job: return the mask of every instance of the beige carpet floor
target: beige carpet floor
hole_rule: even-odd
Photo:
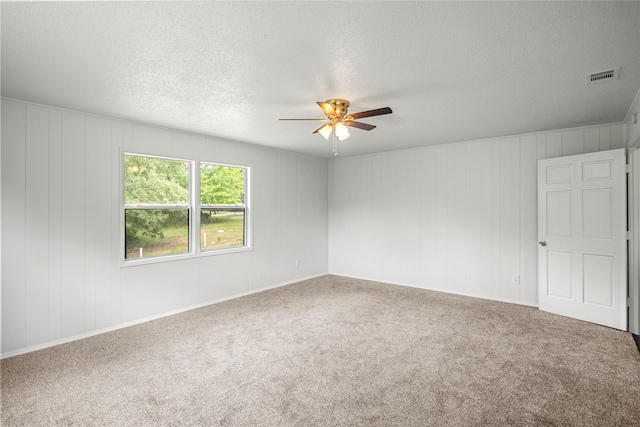
[[[74,342],[2,360],[2,426],[35,425],[130,426],[172,425],[233,426],[467,426],[494,425],[621,426],[640,425],[640,357],[631,334],[545,313],[534,308],[329,275]]]

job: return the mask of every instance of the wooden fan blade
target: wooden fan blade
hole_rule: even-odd
[[[344,125],[361,129],[369,131],[370,130],[374,129],[376,126],[360,122],[358,122],[350,120],[347,120],[343,122]]]
[[[385,107],[383,108],[375,109],[352,114],[348,114],[348,116],[354,119],[356,119],[374,116],[388,114],[392,113],[392,111],[389,107]]]
[[[317,102],[317,103],[322,109],[327,116],[334,115],[335,117],[336,113],[332,105],[326,102]]]
[[[316,121],[325,122],[329,120],[325,119],[289,119],[285,119],[281,118],[277,120],[286,121]]]

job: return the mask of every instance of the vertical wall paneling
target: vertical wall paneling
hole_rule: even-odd
[[[277,261],[278,254],[268,249],[277,245],[278,234],[277,225],[275,221],[278,215],[278,207],[276,195],[279,190],[277,174],[267,173],[268,164],[277,164],[277,153],[264,150],[258,156],[252,157],[251,162],[253,169],[253,191],[252,195],[254,219],[253,223],[254,251],[258,259],[258,264],[252,274],[251,285],[253,289],[260,288],[271,282],[274,276],[274,266]]]
[[[111,211],[110,220],[109,266],[119,266],[121,257],[124,252],[121,224],[121,206],[123,199],[121,171],[122,163],[122,149],[133,147],[133,124],[127,123],[112,120],[111,133],[111,151],[110,155],[111,173],[109,180],[110,184],[110,207]],[[123,284],[122,269],[113,267],[109,270],[108,279],[109,287],[107,307],[104,313],[106,318],[99,317],[99,325],[103,321],[109,326],[118,324],[123,322],[123,313],[122,290]]]
[[[124,284],[122,301],[123,321],[128,322],[134,321],[139,318],[149,317],[159,313],[175,311],[182,307],[196,304],[190,297],[192,294],[190,290],[196,283],[188,280],[195,269],[189,269],[176,265],[175,262],[142,265],[123,269],[123,280]]]
[[[310,238],[307,246],[310,256],[305,262],[303,272],[304,276],[309,276],[313,274],[314,267],[310,260],[328,260],[328,161],[324,161],[313,160],[313,166],[314,173],[312,181],[309,184],[308,191],[313,196],[312,213],[313,219]],[[317,183],[325,183],[318,187]]]
[[[504,172],[502,149],[500,141],[493,141],[492,147],[493,151],[493,157],[492,161],[493,169],[492,184],[491,226],[490,230],[491,245],[487,247],[491,252],[490,262],[491,268],[490,274],[487,278],[487,287],[484,291],[491,297],[495,297],[499,294],[499,290],[502,286],[501,278],[506,274],[501,268],[502,217],[502,202],[504,195],[503,185],[502,183],[508,179]]]
[[[508,157],[505,163],[509,164],[509,182],[507,199],[508,199],[506,216],[508,227],[505,234],[507,251],[505,255],[507,276],[501,282],[506,284],[507,292],[507,299],[516,301],[520,300],[520,295],[521,287],[511,282],[513,275],[520,275],[520,256],[519,251],[521,246],[520,237],[520,199],[521,195],[520,190],[520,138],[512,138],[505,141],[508,148],[506,153]]]
[[[607,150],[615,148],[611,145],[611,136],[610,127],[608,126],[604,126],[599,128],[600,134],[600,151],[604,151]]]
[[[352,204],[356,204],[362,207],[363,210],[371,212],[371,216],[376,216],[387,210],[380,202],[380,189],[373,185],[363,186],[360,181],[363,176],[362,171],[366,171],[367,176],[375,176],[374,169],[378,165],[374,165],[373,158],[362,158],[351,166],[356,170],[360,171],[353,181],[349,182],[342,180],[336,185],[347,185],[351,188],[345,194],[345,208],[342,214],[348,217],[352,209]],[[370,216],[355,224],[356,228],[352,231],[354,237],[361,240],[363,244],[355,246],[352,242],[348,240],[342,243],[348,245],[343,251],[351,251],[352,257],[351,262],[358,266],[368,265],[369,252],[371,251],[370,245],[379,245],[382,238],[380,231],[370,227],[371,223]],[[379,169],[378,174],[384,174],[385,172]],[[377,199],[378,203],[374,203]],[[360,247],[356,250],[356,246]]]
[[[419,208],[418,213],[420,220],[420,235],[419,245],[420,255],[419,259],[420,265],[417,276],[416,285],[423,287],[428,287],[432,280],[431,276],[435,255],[437,249],[433,235],[435,227],[434,223],[435,215],[434,192],[435,194],[435,163],[432,156],[428,156],[426,150],[416,150],[413,152],[418,166],[416,169],[417,174],[416,179],[419,184],[415,195],[419,203]]]
[[[514,182],[512,188],[512,192],[514,200],[513,207],[513,228],[514,238],[512,247],[513,251],[511,257],[513,270],[520,278],[522,274],[522,262],[520,252],[523,243],[521,239],[522,226],[521,222],[522,212],[522,193],[521,189],[522,173],[521,167],[522,153],[522,138],[518,137],[513,139],[514,143],[512,150],[512,162]],[[519,284],[515,285],[512,282],[512,290],[518,290],[514,297],[517,300],[522,300],[523,287]]]
[[[391,202],[385,203],[388,207],[383,207],[379,204],[375,207],[373,201],[377,199],[372,185],[364,185],[360,182],[364,176],[374,176],[373,160],[370,156],[361,158],[354,167],[359,168],[360,172],[357,176],[354,182],[354,188],[351,194],[351,200],[348,202],[361,206],[362,210],[372,212],[376,209],[381,209],[392,215],[391,211],[393,210]],[[355,234],[363,243],[360,249],[353,252],[351,261],[356,265],[361,266],[366,265],[369,255],[369,245],[376,244],[376,240],[380,238],[378,230],[371,228],[369,218],[363,218],[357,225],[358,229]],[[379,173],[385,173],[380,170]]]
[[[317,212],[314,208],[316,200],[317,194],[310,190],[311,184],[316,178],[315,176],[316,168],[304,161],[306,159],[302,158],[296,164],[297,169],[296,174],[300,182],[297,199],[302,202],[296,206],[296,219],[298,223],[298,227],[296,239],[297,244],[296,259],[298,262],[296,269],[302,272],[306,271],[309,262],[312,255],[311,249],[308,244],[311,240],[313,233],[313,224],[315,223]],[[310,211],[306,216],[303,206],[307,206]]]
[[[453,261],[452,269],[453,281],[457,290],[461,292],[465,290],[467,271],[466,273],[467,261],[471,254],[469,250],[469,243],[467,239],[467,220],[468,214],[467,205],[466,180],[468,172],[466,168],[467,146],[464,144],[458,144],[453,147],[453,178],[452,183],[453,205],[452,218],[454,222],[453,244],[454,248],[451,254]]]
[[[466,272],[460,290],[467,293],[479,293],[482,288],[482,254],[484,250],[482,245],[483,239],[483,202],[482,197],[483,191],[483,163],[479,160],[482,156],[482,144],[466,144],[460,146],[465,149],[465,157],[464,169],[465,177],[462,193],[467,204],[461,207],[465,216],[465,232],[462,237],[466,246],[465,261]]]
[[[514,227],[516,218],[514,209],[516,201],[513,193],[514,183],[514,168],[512,152],[514,151],[514,141],[507,139],[497,141],[497,145],[499,152],[499,161],[501,178],[498,185],[499,191],[499,206],[498,206],[500,222],[498,227],[499,231],[499,241],[498,246],[499,260],[497,261],[498,269],[496,295],[502,294],[512,296],[515,289],[510,284],[512,274],[518,272],[513,270]]]
[[[456,184],[456,159],[455,157],[456,147],[453,145],[446,147],[446,165],[449,165],[445,170],[443,186],[446,188],[446,193],[445,198],[447,206],[449,227],[447,233],[451,238],[447,239],[445,256],[446,276],[456,291],[460,284],[455,282],[457,273],[454,269],[456,265],[457,249],[459,242],[455,239],[459,231],[456,227],[459,226],[456,209]]]
[[[299,182],[292,171],[296,166],[292,153],[282,152],[278,154],[278,180],[277,187],[278,189],[276,198],[278,214],[273,223],[277,231],[276,244],[276,252],[277,260],[274,260],[274,265],[280,264],[280,268],[274,268],[274,274],[277,281],[282,281],[287,274],[285,270],[291,270],[295,268],[296,250],[294,237],[296,233],[296,212],[294,207],[288,205],[287,200],[295,199]]]
[[[584,153],[584,129],[573,129],[566,131],[562,132],[562,156],[576,155]]]
[[[537,136],[536,134],[537,146],[537,158],[540,159],[546,158],[546,138],[545,134],[538,134]]]
[[[483,141],[478,144],[481,154],[477,161],[479,161],[481,168],[481,187],[480,191],[481,203],[481,226],[479,233],[478,245],[480,246],[481,250],[477,261],[480,265],[478,281],[474,288],[473,294],[482,294],[486,288],[491,286],[497,282],[493,276],[494,268],[493,261],[495,257],[493,239],[496,234],[495,229],[495,225],[496,221],[494,209],[496,197],[494,182],[498,173],[498,163],[494,157],[493,148],[493,141]]]
[[[388,250],[389,245],[387,228],[389,224],[384,220],[389,206],[387,202],[388,196],[388,182],[389,164],[379,155],[373,155],[368,158],[370,174],[359,179],[358,191],[369,196],[369,204],[363,208],[370,214],[361,217],[359,222],[366,235],[359,234],[358,238],[362,239],[361,243],[352,242],[347,232],[346,238],[350,245],[354,245],[349,248],[350,253],[361,253],[361,266],[371,266],[379,277],[388,267],[385,262],[372,266],[372,262],[377,256],[380,251],[384,249]],[[344,206],[352,213],[351,218],[347,217],[341,225],[349,227],[351,222],[355,220],[353,216],[358,214],[353,205],[356,195],[343,199]],[[342,176],[342,183],[347,182],[351,179],[347,176]],[[362,179],[370,180],[366,183],[360,182]],[[361,168],[362,158],[357,167]],[[369,244],[365,249],[362,243]],[[356,190],[352,188],[351,193]],[[370,190],[366,191],[367,186]]]
[[[186,157],[179,155],[173,151],[174,144],[172,138],[171,131],[165,129],[134,124],[132,128],[132,144],[134,152],[143,154],[150,153],[162,156],[175,157]]]
[[[448,160],[447,155],[448,147],[444,146],[440,146],[433,150],[436,166],[436,190],[434,199],[434,203],[436,207],[435,220],[436,218],[436,226],[433,238],[438,246],[436,253],[434,265],[439,266],[434,270],[433,279],[436,287],[440,287],[444,283],[448,283],[447,270],[442,267],[446,264],[448,257],[448,241],[446,231],[450,229],[449,220],[449,209],[447,197],[448,192],[446,172],[448,167]],[[374,257],[371,261],[375,262]]]
[[[49,187],[48,183],[49,173],[49,111],[45,108],[31,105],[26,107],[25,180],[25,219],[26,229],[25,235],[26,287],[25,291],[26,305],[26,345],[28,346],[48,340],[49,334],[48,326],[49,292],[49,285],[48,281],[49,271],[48,249],[49,243]]]
[[[414,155],[414,150],[404,152],[407,159],[405,167],[402,168],[402,181],[401,188],[403,188],[402,195],[403,200],[402,205],[402,210],[405,214],[407,220],[402,223],[402,233],[409,236],[407,243],[410,254],[407,260],[408,266],[406,274],[406,279],[409,284],[416,287],[421,281],[419,273],[421,260],[420,257],[420,244],[422,229],[415,230],[414,224],[420,224],[421,220],[419,214],[420,201],[418,198],[423,181],[421,178],[421,165],[418,161],[418,157]]]
[[[328,194],[330,199],[331,213],[328,218],[328,227],[331,232],[328,237],[330,249],[328,253],[330,265],[334,266],[337,271],[345,271],[346,265],[345,266],[346,257],[343,249],[347,241],[347,234],[343,228],[347,223],[341,220],[345,217],[344,211],[347,205],[341,202],[345,201],[346,193],[341,187],[349,172],[348,168],[341,166],[342,157],[329,162],[329,190]],[[375,180],[375,173],[371,178]]]
[[[61,179],[62,175],[62,115],[60,111],[49,109],[49,132],[48,149],[49,155],[48,200],[49,204],[48,209],[48,286],[49,303],[48,312],[48,325],[49,333],[48,340],[59,340],[62,336],[61,324],[62,302],[62,185]]]
[[[520,159],[519,163],[520,181],[520,214],[519,218],[520,240],[519,244],[520,260],[520,276],[521,282],[519,286],[520,292],[519,300],[537,304],[537,288],[536,283],[532,283],[537,276],[537,228],[531,225],[537,223],[537,162],[539,154],[536,134],[520,138]]]
[[[94,117],[86,117],[85,124],[84,147],[85,151],[84,202],[84,210],[83,214],[85,221],[84,248],[84,267],[85,271],[84,280],[84,331],[95,330],[96,318],[96,264],[98,260],[97,248],[100,243],[98,236],[100,224],[99,212],[102,208],[101,203],[105,191],[98,191],[100,182],[104,182],[104,177],[99,177],[96,169],[98,161],[97,148],[101,136],[108,140],[110,137],[109,132],[105,135],[98,135],[97,125]]]
[[[245,266],[249,264],[252,254],[244,252],[231,254],[227,256],[213,256],[197,260],[197,279],[199,286],[197,290],[197,297],[199,302],[204,302],[232,296],[236,294],[249,291],[251,288],[251,272]]]
[[[111,257],[112,245],[112,235],[111,218],[114,212],[112,198],[112,174],[118,175],[119,163],[113,163],[112,149],[111,145],[113,137],[110,120],[94,117],[87,117],[86,148],[87,152],[86,159],[87,170],[86,177],[86,206],[85,215],[87,223],[86,246],[87,261],[85,265],[87,269],[85,321],[87,330],[106,327],[112,324],[110,309],[112,284],[110,274],[112,270],[118,266]]]
[[[71,336],[85,333],[85,305],[86,300],[85,287],[85,226],[86,222],[85,211],[85,116],[76,113],[64,111],[62,115],[62,157],[61,182],[62,218],[61,225],[62,241],[61,250],[63,255],[61,262],[62,275],[61,290],[61,330],[63,336]]]
[[[306,240],[306,228],[305,223],[308,218],[303,218],[303,209],[301,205],[307,201],[305,189],[307,185],[308,176],[303,169],[305,165],[302,156],[295,156],[293,165],[295,178],[295,191],[293,195],[294,198],[301,201],[302,203],[293,207],[293,215],[295,219],[292,225],[294,225],[293,238],[295,252],[293,262],[294,268],[300,270],[300,263],[302,259],[306,258],[304,241]]]
[[[392,274],[397,275],[405,284],[407,279],[407,272],[412,254],[408,250],[400,252],[396,249],[404,245],[410,246],[409,242],[410,236],[404,231],[407,221],[407,213],[404,204],[409,202],[404,200],[404,190],[407,184],[403,178],[403,170],[408,167],[407,160],[404,156],[405,152],[392,152],[387,155],[387,162],[381,174],[385,177],[383,198],[385,202],[382,209],[383,221],[378,224],[369,224],[372,228],[382,235],[382,249],[386,263],[382,271],[385,281]],[[358,186],[354,191],[350,201],[352,208],[352,214],[354,218],[360,216],[358,212],[359,193],[363,191],[366,179],[362,174],[362,165],[364,158],[359,158],[359,171]],[[366,231],[360,225],[358,234],[360,240]]]
[[[553,132],[545,134],[545,145],[546,143],[545,152],[545,158],[551,158],[558,157],[562,156],[562,134],[559,132]]]
[[[610,126],[611,144],[611,149],[626,148],[626,143],[625,139],[624,126],[623,124],[619,124]]]
[[[600,132],[598,128],[588,128],[584,130],[584,153],[596,152],[600,151]]]
[[[25,347],[26,343],[26,239],[25,207],[26,199],[25,164],[26,160],[25,143],[26,109],[24,105],[8,101],[2,105],[2,148],[2,237],[3,241],[2,260],[2,329],[3,351],[9,351]]]
[[[271,194],[272,199],[265,201],[269,206],[269,211],[272,212],[272,219],[268,225],[272,239],[272,251],[268,256],[271,267],[269,270],[270,280],[277,280],[287,274],[279,269],[274,267],[282,264],[284,258],[290,260],[284,268],[291,269],[293,262],[293,256],[290,249],[286,245],[288,238],[288,232],[286,225],[290,215],[290,212],[285,202],[288,197],[293,197],[290,190],[292,183],[287,181],[287,171],[285,169],[289,167],[287,153],[277,153],[275,159],[278,171],[276,175],[275,188],[277,188],[276,192]]]

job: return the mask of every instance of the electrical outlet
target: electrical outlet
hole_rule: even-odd
[[[520,284],[520,276],[518,275],[513,275],[512,278],[512,284]]]

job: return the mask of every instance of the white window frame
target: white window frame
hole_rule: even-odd
[[[198,229],[196,235],[197,239],[194,243],[198,252],[202,254],[214,254],[219,251],[230,252],[234,252],[234,249],[245,250],[248,245],[250,248],[249,229],[249,184],[250,168],[246,166],[233,165],[216,162],[204,161],[198,161],[196,166],[197,168],[197,190],[194,205],[197,210]],[[244,245],[227,248],[219,248],[202,250],[200,246],[201,210],[203,205],[201,203],[201,196],[200,192],[202,187],[200,180],[200,172],[202,164],[227,167],[238,168],[244,170],[244,203],[240,205],[218,204],[206,204],[204,208],[218,208],[222,209],[239,208],[244,208]]]
[[[137,152],[123,149],[120,156],[120,240],[120,267],[127,267],[174,261],[199,257],[214,256],[253,250],[251,196],[251,166],[230,164],[208,160],[179,158],[170,156]],[[145,258],[125,259],[125,210],[132,206],[144,209],[160,209],[185,208],[185,205],[125,205],[124,177],[125,171],[125,156],[133,156],[189,162],[189,247],[187,253],[157,256]],[[245,187],[244,206],[226,205],[215,205],[225,208],[244,207],[244,245],[235,247],[201,250],[200,245],[201,212],[200,193],[200,167],[201,163],[223,166],[240,168],[244,170],[245,180]]]

